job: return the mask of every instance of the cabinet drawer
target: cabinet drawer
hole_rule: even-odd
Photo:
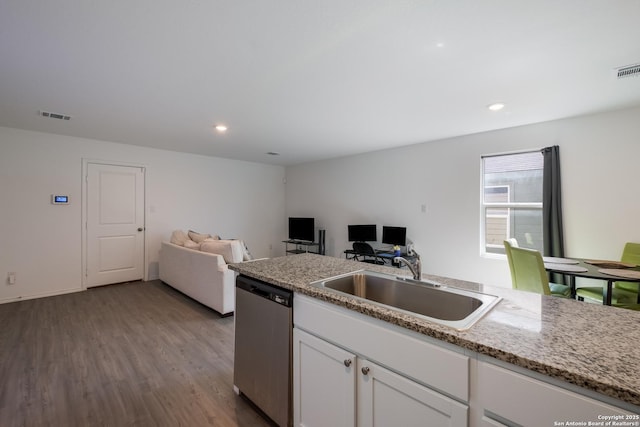
[[[584,423],[602,421],[602,416],[628,414],[632,413],[544,382],[485,362],[478,362],[478,378],[479,398],[482,408],[514,423],[525,425],[551,425],[555,422],[559,422],[568,420],[586,422]]]
[[[326,340],[348,349],[416,381],[463,401],[468,401],[469,389],[469,358],[463,354],[452,351],[426,341],[427,337],[423,339],[412,332],[400,327],[353,311],[348,309],[298,294],[294,299],[294,325]]]
[[[480,422],[480,426],[483,427],[508,427],[508,426],[497,421],[493,419],[483,416]]]

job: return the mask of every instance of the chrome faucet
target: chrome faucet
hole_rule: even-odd
[[[396,257],[392,260],[396,263],[403,263],[407,265],[413,275],[413,280],[421,280],[421,264],[420,255],[414,250],[411,255],[415,256],[415,263],[413,264],[405,258],[401,257]]]

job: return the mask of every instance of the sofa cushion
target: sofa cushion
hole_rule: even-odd
[[[222,255],[226,263],[235,263],[243,261],[243,249],[240,241],[236,240],[215,240],[207,240],[202,242],[200,250],[206,252]]]
[[[176,230],[172,232],[170,242],[176,245],[180,246],[184,246],[185,242],[188,240],[190,240],[188,236],[184,231],[180,230]]]
[[[186,240],[183,246],[189,249],[200,250],[201,246],[201,243],[198,243],[192,240],[188,239],[189,240]]]

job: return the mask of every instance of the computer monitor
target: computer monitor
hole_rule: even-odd
[[[373,242],[377,241],[377,232],[375,224],[369,224],[365,225],[348,225],[348,241],[353,242]]]
[[[406,246],[406,227],[383,226],[382,233],[382,243],[387,244],[402,246]]]

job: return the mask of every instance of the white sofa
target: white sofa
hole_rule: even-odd
[[[229,269],[223,255],[188,248],[165,241],[162,244],[159,259],[159,277],[165,283],[223,315],[231,315],[235,308],[235,283],[236,273]]]

